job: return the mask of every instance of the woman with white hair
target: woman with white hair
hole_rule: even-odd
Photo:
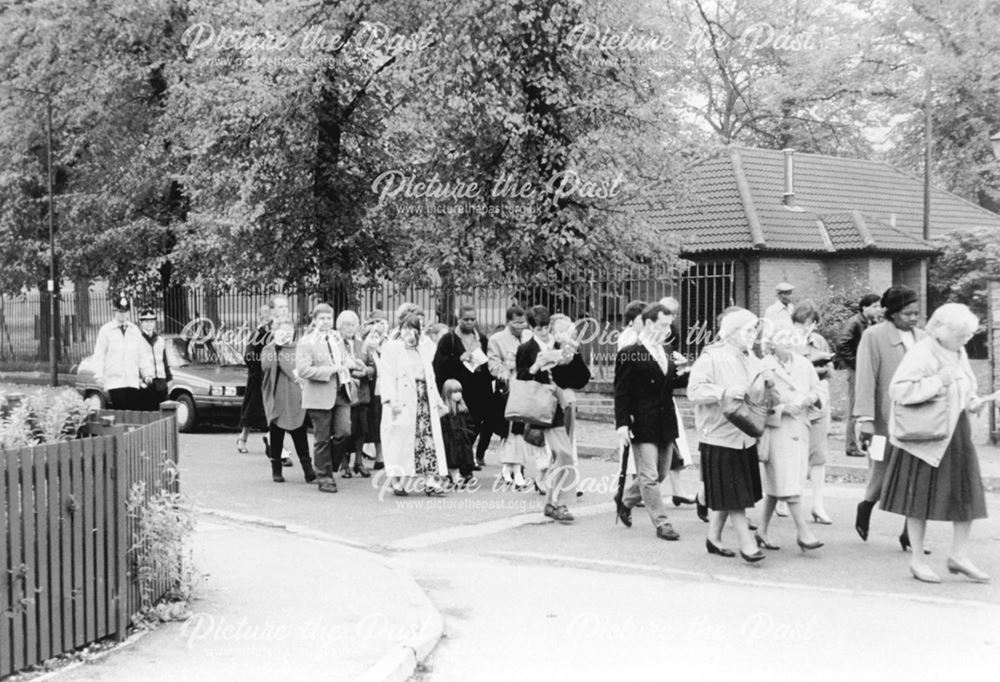
[[[759,330],[759,319],[752,312],[736,307],[721,318],[719,333],[720,341],[705,348],[691,368],[687,393],[695,408],[695,421],[698,434],[706,502],[711,511],[706,548],[709,553],[725,557],[735,557],[734,551],[721,547],[721,535],[726,519],[730,518],[739,540],[740,554],[745,561],[752,563],[762,560],[765,556],[759,549],[748,525],[746,509],[754,506],[763,497],[757,450],[757,438],[746,433],[729,421],[723,410],[723,403],[744,400],[754,380],[763,369],[760,361],[751,351]]]
[[[977,385],[964,348],[978,328],[979,320],[964,304],[950,303],[937,308],[926,326],[928,337],[916,343],[906,355],[895,372],[889,390],[892,401],[889,435],[888,463],[880,503],[886,511],[904,515],[912,548],[910,571],[915,579],[938,584],[941,580],[928,565],[923,549],[927,520],[949,521],[953,522],[953,544],[946,565],[949,572],[962,575],[973,582],[987,582],[990,578],[970,561],[967,550],[972,521],[987,516],[984,494],[976,452],[972,441],[968,412],[977,413],[986,401],[977,395]]]
[[[771,373],[774,383],[773,394],[775,398],[767,423],[767,428],[759,445],[760,460],[764,463],[762,480],[765,499],[763,522],[755,538],[761,548],[778,551],[779,546],[770,541],[769,528],[779,500],[785,502],[797,529],[797,543],[802,551],[818,549],[824,545],[813,534],[806,521],[805,512],[801,505],[801,496],[808,470],[810,455],[811,411],[822,409],[828,401],[828,392],[810,361],[797,350],[806,343],[806,333],[791,324],[779,321],[765,336],[763,346],[766,353],[763,364]]]

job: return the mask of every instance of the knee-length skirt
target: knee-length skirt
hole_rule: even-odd
[[[699,446],[707,506],[714,510],[742,510],[755,506],[756,502],[762,499],[762,487],[756,446],[742,450],[701,443]]]
[[[914,518],[941,521],[969,521],[987,516],[984,492],[976,450],[972,442],[970,421],[964,410],[959,418],[952,438],[938,466],[934,467],[901,448],[889,446],[887,456],[888,460],[880,502],[884,510]]]

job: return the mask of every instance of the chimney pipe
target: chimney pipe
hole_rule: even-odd
[[[784,181],[783,204],[789,207],[793,205],[795,196],[794,189],[794,165],[793,161],[794,149],[787,148],[782,150],[784,155]]]

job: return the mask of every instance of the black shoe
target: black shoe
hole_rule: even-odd
[[[318,490],[321,492],[330,493],[334,493],[338,492],[337,486],[334,480],[332,479],[326,479],[319,481],[318,486]]]
[[[696,499],[696,512],[699,519],[707,524],[709,521],[709,510],[706,504],[703,504]]]
[[[855,529],[863,541],[867,541],[869,533],[870,521],[871,515],[876,503],[862,500],[857,506]]]
[[[866,453],[858,451],[854,452],[845,452],[846,456],[851,457],[865,457]]]
[[[623,525],[630,528],[632,526],[631,509],[623,503],[621,496],[617,495],[613,498],[616,505],[616,525],[620,519]]]
[[[656,528],[656,536],[661,539],[671,541],[676,541],[680,539],[679,534],[673,529],[671,524],[667,523]]]
[[[350,468],[346,467],[342,469],[341,474],[342,478],[347,479],[353,478],[353,474],[351,472]]]
[[[745,561],[749,563],[755,563],[763,560],[767,556],[759,550],[753,554],[747,554],[740,550],[740,555],[743,559]]]
[[[705,544],[706,544],[706,548],[709,554],[717,555],[728,558],[735,557],[735,553],[731,550],[715,545],[710,539],[706,539]]]
[[[775,551],[780,550],[780,546],[772,544],[763,538],[759,533],[755,533],[755,540],[758,546],[768,550]]]
[[[683,504],[697,504],[697,500],[694,498],[688,498],[680,496],[672,496],[672,502],[675,507],[678,507]]]
[[[292,467],[293,463],[290,457],[283,457],[281,461],[282,462],[282,466],[287,467]]]
[[[477,463],[472,466],[472,470],[475,471],[482,471],[483,467],[478,463]]]
[[[373,470],[384,470],[385,466],[384,467],[384,462],[374,462],[376,463],[372,466]]]
[[[818,541],[811,543],[806,543],[797,538],[797,543],[801,551],[813,550],[818,549],[824,546],[824,542]]]
[[[272,480],[279,483],[281,482],[285,482],[285,479],[283,478],[281,461],[272,459],[271,462],[272,476]]]
[[[355,473],[359,476],[363,478],[370,478],[372,474],[368,469],[363,466],[363,464],[356,464],[353,469]]]

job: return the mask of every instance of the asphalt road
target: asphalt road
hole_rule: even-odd
[[[997,494],[987,494],[990,518],[974,523],[971,553],[979,567],[998,578],[989,585],[972,584],[947,574],[943,566],[952,540],[950,524],[930,523],[931,565],[943,576],[943,585],[923,585],[911,578],[897,540],[903,519],[876,510],[867,544],[853,530],[854,507],[861,495],[861,485],[828,485],[827,507],[835,525],[813,527],[825,547],[809,554],[798,551],[791,519],[778,519],[770,537],[783,547],[758,565],[708,555],[704,549],[705,528],[692,507],[668,508],[680,542],[658,541],[643,509],[636,509],[631,530],[615,524],[611,497],[617,476],[616,461],[581,460],[582,497],[570,508],[579,518],[567,527],[544,520],[541,495],[494,490],[495,463],[482,472],[480,490],[433,499],[422,496],[399,498],[383,493],[381,479],[338,479],[339,493],[329,496],[304,483],[298,465],[285,471],[287,483],[273,484],[259,436],[250,441],[251,454],[236,453],[233,433],[181,434],[182,489],[199,507],[255,516],[322,531],[390,557],[391,562],[413,574],[445,616],[447,633],[420,677],[427,680],[507,679],[515,674],[527,679],[558,679],[572,671],[574,679],[605,679],[624,669],[692,672],[705,680],[744,674],[809,675],[811,679],[877,679],[1000,670],[1000,510]],[[686,470],[684,479],[693,491],[698,473]],[[723,537],[735,548],[731,529]]]

